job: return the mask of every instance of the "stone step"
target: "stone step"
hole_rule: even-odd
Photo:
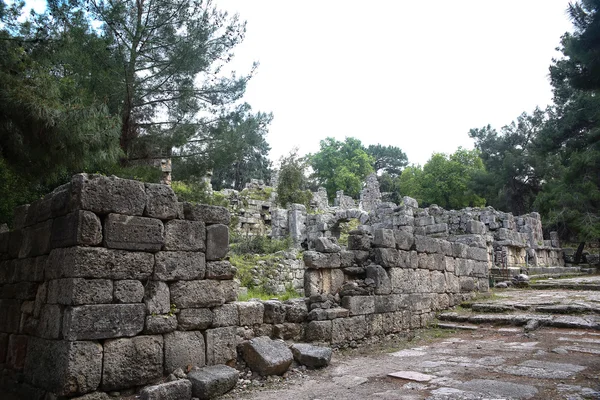
[[[579,304],[575,303],[569,304],[561,304],[555,303],[539,304],[499,303],[489,303],[484,302],[480,303],[463,303],[461,306],[465,308],[470,308],[473,312],[484,313],[497,313],[514,312],[519,310],[539,313],[552,314],[564,314],[568,315],[573,314],[584,314],[582,313],[600,314],[600,305],[596,306],[592,306],[587,304]]]
[[[438,322],[437,327],[442,329],[463,330],[477,330],[479,326],[473,325],[458,324],[448,323],[439,323]]]
[[[540,290],[549,289],[551,290],[556,289],[579,290],[600,291],[600,284],[587,284],[583,285],[581,284],[565,283],[555,282],[549,283],[545,282],[543,283],[538,283],[530,284],[530,288]]]
[[[595,315],[583,315],[579,316],[565,315],[518,314],[461,314],[454,312],[446,312],[438,315],[438,319],[445,321],[476,324],[513,325],[519,326],[531,324],[536,321],[542,326],[579,329],[589,329],[600,330],[600,317]]]

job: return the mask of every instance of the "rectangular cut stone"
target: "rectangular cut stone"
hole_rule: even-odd
[[[205,333],[206,337],[206,365],[230,364],[231,362],[235,362],[237,355],[236,347],[237,343],[237,328],[233,326],[207,330]]]
[[[483,248],[473,247],[469,247],[467,251],[467,258],[472,259],[476,261],[487,261],[488,259],[487,249]]]
[[[21,301],[14,299],[2,299],[0,302],[0,332],[13,333],[18,332],[20,323],[21,315]]]
[[[441,249],[440,245],[437,239],[433,238],[427,236],[415,235],[415,243],[416,251],[420,253],[440,253]]]
[[[228,225],[230,222],[230,213],[225,207],[202,204],[192,204],[187,202],[183,204],[185,219],[187,220],[202,221],[206,224],[219,224]]]
[[[237,271],[235,267],[233,267],[229,261],[211,261],[207,263],[206,270],[206,279],[228,280],[233,279]]]
[[[350,341],[363,339],[368,334],[368,327],[364,314],[359,316],[346,318],[340,318],[332,320],[331,339],[331,343],[339,343],[350,342]]]
[[[197,280],[205,278],[206,263],[204,253],[187,251],[172,251],[168,252],[165,251],[156,253],[155,258],[156,262],[154,275],[154,279],[165,281],[190,280]]]
[[[112,280],[102,279],[64,278],[66,279],[51,280],[48,284],[48,295],[47,302],[50,304],[73,305],[102,304],[107,303],[112,303],[113,297],[113,284]]]
[[[446,287],[445,282],[446,281],[444,273],[439,271],[432,271],[430,275],[431,278],[432,290],[433,293],[443,293],[446,291]]]
[[[201,332],[195,331],[184,332],[178,331],[164,335],[164,345],[165,349],[164,358],[164,370],[167,374],[172,372],[179,368],[186,370],[192,367],[202,367],[206,364],[205,341]]]
[[[374,305],[375,313],[387,313],[394,312],[406,307],[403,301],[405,299],[399,294],[392,294],[390,295],[384,295],[374,296]]]
[[[258,324],[262,324],[264,320],[264,306],[261,302],[253,301],[247,302],[236,302],[235,304],[237,305],[239,318],[239,326],[252,326]]]
[[[54,279],[72,277],[86,278],[127,279],[145,280],[149,278],[154,267],[154,255],[142,252],[132,252],[93,247],[70,247],[72,248],[54,249],[49,256],[46,271],[46,279]]]
[[[215,307],[212,311],[214,316],[213,323],[213,327],[217,327],[236,326],[239,324],[239,318],[238,309],[236,304],[225,304],[219,307]]]
[[[104,243],[106,247],[117,249],[147,251],[157,251],[161,250],[165,242],[163,222],[157,219],[116,214],[109,214],[104,223]]]
[[[181,310],[177,316],[178,322],[178,329],[183,330],[204,330],[208,328],[212,325],[214,316],[212,311],[207,308],[190,308]]]
[[[400,255],[399,251],[394,248],[374,248],[373,251],[373,255],[376,263],[382,266],[387,268],[400,266]]]
[[[453,255],[456,258],[467,258],[469,246],[465,244],[456,242],[452,243]]]
[[[394,235],[394,231],[390,229],[375,229],[373,233],[373,247],[394,248],[396,247]]]
[[[342,307],[343,307],[349,310],[351,316],[354,315],[371,314],[375,312],[375,302],[373,296],[344,296],[342,299]]]
[[[48,256],[40,256],[38,257],[18,260],[14,260],[14,282],[42,282],[44,279],[44,273]]]
[[[305,333],[305,337],[307,341],[330,342],[332,337],[332,321],[328,320],[326,321],[311,321],[307,324]]]
[[[47,340],[30,336],[24,370],[26,382],[60,396],[69,396],[80,395],[96,390],[100,384],[102,373],[103,350],[101,345],[95,342],[85,341],[65,341]]]
[[[170,220],[178,217],[178,205],[177,197],[170,185],[160,184],[145,183],[146,201],[144,212],[144,216],[161,219],[162,220]]]
[[[88,340],[112,338],[126,336],[135,336],[143,330],[145,319],[145,304],[108,304],[104,305],[92,305],[73,307],[66,309],[63,321],[63,335],[66,340]]]
[[[171,303],[176,305],[179,308],[202,308],[218,306],[225,303],[225,296],[223,290],[218,281],[210,280],[196,281],[181,281],[174,283],[169,286],[170,289]]]
[[[137,303],[142,302],[144,295],[145,290],[143,285],[140,281],[136,280],[118,280],[114,282],[114,289],[113,294],[115,303]]]
[[[341,259],[339,253],[319,253],[315,251],[305,251],[303,257],[304,262],[306,267],[314,269],[333,268],[341,268]]]
[[[36,327],[36,335],[43,338],[50,339],[57,339],[61,338],[63,318],[62,320],[63,313],[62,306],[50,304],[44,304],[41,309],[39,321]]]
[[[175,251],[205,251],[206,232],[206,228],[203,221],[172,220],[165,223],[165,241],[164,250]]]
[[[140,336],[133,338],[123,338],[105,341],[104,346],[104,356],[101,388],[105,391],[111,391],[145,385],[162,377],[163,373],[163,338],[160,334],[155,336]]]
[[[70,206],[71,210],[88,210],[96,213],[103,214],[115,213],[138,216],[142,215],[146,206],[146,191],[143,183],[137,181],[117,178],[113,176],[109,177],[98,175],[78,174],[73,177],[71,181],[71,199]]]
[[[29,336],[13,334],[9,336],[6,361],[7,366],[11,369],[18,370],[22,370],[25,363],[25,359],[27,351],[28,340]]]
[[[94,246],[102,243],[102,225],[100,219],[93,212],[80,210],[55,219],[52,224],[52,228],[51,247],[53,248],[77,246],[77,245]]]
[[[445,223],[439,223],[441,224],[437,224],[426,226],[425,229],[426,234],[430,235],[433,234],[447,233],[448,231],[448,225]]]
[[[233,302],[237,300],[239,288],[239,282],[235,280],[224,280],[222,281],[218,281],[220,287],[223,293],[225,303]]]
[[[406,251],[411,250],[414,243],[414,236],[410,233],[400,230],[395,230],[394,232],[396,247],[397,249]]]
[[[23,229],[22,234],[22,240],[19,252],[19,258],[33,257],[50,253],[51,246],[50,248],[52,229],[52,220],[46,220],[48,221],[37,223],[37,224]]]
[[[206,227],[206,257],[209,261],[222,259],[227,255],[229,248],[229,229],[227,225],[219,224],[211,225]]]
[[[169,313],[171,309],[170,292],[168,285],[164,282],[160,281],[150,281],[145,285],[144,303],[146,306],[146,310],[148,314],[164,314]]]

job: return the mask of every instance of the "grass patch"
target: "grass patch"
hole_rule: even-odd
[[[348,242],[349,232],[353,230],[357,229],[361,222],[357,219],[351,219],[347,222],[344,222],[339,224],[340,230],[340,236],[338,242],[340,245],[347,246]]]
[[[274,294],[267,293],[263,290],[259,288],[248,288],[247,294],[238,296],[238,301],[247,301],[251,299],[259,299],[264,301],[269,300],[276,299],[281,301],[285,301],[294,298],[298,298],[303,297],[292,288],[287,286],[285,293],[279,294],[274,295]]]
[[[287,250],[291,247],[292,241],[289,236],[283,239],[273,239],[264,235],[248,235],[232,233],[230,240],[230,252],[235,255],[264,254],[271,254]]]

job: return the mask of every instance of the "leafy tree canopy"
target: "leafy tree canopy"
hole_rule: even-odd
[[[306,160],[298,156],[296,148],[286,157],[282,157],[280,161],[280,166],[277,187],[277,202],[283,207],[293,203],[302,204],[308,207],[312,197],[311,191],[307,189],[308,185],[308,181],[306,177],[306,173],[307,167]]]

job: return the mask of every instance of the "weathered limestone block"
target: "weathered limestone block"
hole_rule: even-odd
[[[394,231],[390,229],[375,229],[373,233],[373,241],[372,243],[373,247],[392,248],[396,247],[394,235]]]
[[[440,224],[436,224],[425,226],[425,232],[427,235],[440,234],[447,233],[448,231],[448,225],[445,223],[438,223]]]
[[[411,311],[415,312],[419,312],[430,311],[432,299],[432,295],[428,293],[418,293],[416,294],[410,294],[408,297],[407,302]]]
[[[444,270],[450,272],[454,272],[455,270],[456,261],[453,257],[449,256],[445,256],[444,259]]]
[[[193,396],[201,400],[211,399],[222,395],[233,389],[237,383],[239,377],[239,373],[236,369],[223,365],[215,365],[191,371],[188,375],[188,378],[192,384],[192,392]]]
[[[41,255],[47,254],[51,251],[52,220],[48,220],[25,228],[22,231],[22,239],[20,248],[18,254],[19,258],[35,257]]]
[[[477,261],[488,261],[488,258],[487,249],[483,248],[473,247],[469,247],[467,251],[467,258]]]
[[[433,270],[434,268],[434,264],[435,260],[433,256],[435,256],[432,254],[422,253],[418,253],[418,268],[423,269]]]
[[[303,333],[303,328],[302,324],[285,322],[287,323],[273,325],[273,337],[278,339],[287,340],[291,340],[295,341],[302,340],[304,336]]]
[[[235,362],[237,355],[236,347],[237,345],[237,327],[233,326],[228,327],[222,327],[208,330],[205,332],[206,340],[206,365],[230,364]]]
[[[55,219],[52,224],[51,245],[52,248],[78,246],[76,245],[92,246],[99,245],[102,241],[102,227],[100,219],[93,212],[80,210]]]
[[[459,258],[461,259],[456,259],[455,268],[455,274],[458,276],[469,276],[472,272],[473,263],[472,260],[465,259]]]
[[[202,330],[206,329],[212,325],[213,321],[213,313],[210,309],[206,308],[191,308],[187,309],[184,309],[180,311],[177,317],[178,323],[178,328],[181,330]]]
[[[187,332],[175,331],[164,335],[164,370],[167,374],[172,372],[179,368],[185,369],[189,366],[194,366],[203,367],[205,364],[205,344],[204,337],[200,331],[189,331]]]
[[[114,282],[114,293],[113,295],[115,303],[137,303],[142,302],[145,292],[144,287],[140,281],[136,280],[118,280]]]
[[[317,237],[314,242],[316,252],[325,253],[338,253],[341,251],[341,247],[330,238],[324,237]]]
[[[390,268],[389,271],[390,280],[392,285],[392,289],[393,293],[414,293],[416,289],[415,277],[416,275],[415,270],[411,269],[399,268]]]
[[[466,232],[469,234],[484,234],[486,231],[485,223],[473,220],[472,220],[466,222]]]
[[[162,220],[170,220],[178,217],[177,197],[171,187],[169,185],[145,183],[146,201],[144,212],[144,216],[161,219]]]
[[[165,239],[164,250],[173,251],[205,251],[206,229],[204,221],[172,220],[165,223]]]
[[[455,274],[447,272],[445,272],[446,285],[446,289],[448,293],[459,293],[460,291],[460,284],[459,279]]]
[[[161,250],[165,242],[163,223],[158,219],[142,217],[137,217],[119,214],[109,214],[104,222],[104,241],[105,247],[117,249],[145,251],[149,251],[153,252]]]
[[[204,253],[187,251],[162,251],[155,254],[155,262],[154,279],[165,281],[194,280],[202,279],[205,277],[206,265],[205,257]]]
[[[142,215],[146,205],[146,195],[144,184],[140,182],[131,180],[117,178],[113,176],[109,177],[98,175],[78,174],[73,177],[71,181],[71,200],[70,204],[71,210],[87,210],[102,214],[115,213],[139,216]]]
[[[83,305],[112,303],[113,297],[113,281],[106,279],[65,278],[61,279],[52,280],[48,282],[47,302],[50,304],[73,305]]]
[[[129,279],[144,280],[149,278],[154,267],[154,255],[142,252],[132,252],[90,247],[69,247],[71,248],[54,249],[50,254],[46,271],[46,279],[54,279],[72,277],[106,279]]]
[[[351,316],[355,315],[370,314],[375,312],[375,305],[374,296],[344,296],[342,299],[342,307],[343,307],[349,310]]]
[[[312,369],[324,367],[330,364],[332,352],[331,348],[327,347],[314,346],[309,344],[299,343],[294,343],[291,348],[294,358],[297,362]]]
[[[99,305],[89,305],[74,307],[70,307],[66,309],[63,320],[63,335],[66,340],[88,340],[112,338],[126,336],[135,336],[143,330],[145,317],[145,308],[144,304],[103,304]]]
[[[230,213],[225,207],[200,204],[193,205],[193,204],[185,202],[183,205],[185,217],[186,220],[201,221],[208,225],[213,224],[219,224],[228,225],[230,222]]]
[[[216,327],[237,326],[239,322],[238,308],[236,304],[224,304],[220,307],[216,307],[212,310],[213,312],[213,322],[212,326]]]
[[[47,256],[40,256],[37,257],[0,262],[0,284],[19,282],[40,282],[44,281],[44,271],[46,267]]]
[[[100,383],[102,374],[103,352],[102,346],[96,342],[84,341],[59,341],[30,337],[24,369],[25,379],[28,383],[61,396],[70,396],[87,393],[96,390]]]
[[[350,234],[348,237],[348,250],[369,250],[371,247],[371,238],[369,235],[360,233],[362,234]]]
[[[400,230],[394,230],[394,239],[396,244],[396,248],[400,250],[405,250],[407,251],[411,249],[414,244],[414,236],[410,233]]]
[[[229,261],[209,261],[206,266],[206,279],[227,280],[233,279],[237,270],[235,267],[233,267]]]
[[[58,339],[61,337],[63,320],[63,307],[51,304],[44,304],[41,309],[38,325],[37,323],[35,335],[47,339]]]
[[[222,259],[226,256],[229,249],[229,229],[227,225],[220,224],[208,225],[206,231],[206,259],[210,261]]]
[[[269,300],[263,302],[264,310],[264,323],[273,324],[280,324],[285,322],[286,313],[286,309],[284,305],[281,301],[277,300]]]
[[[7,352],[9,335],[8,333],[0,333],[0,364],[4,364],[6,361]]]
[[[144,301],[146,308],[148,314],[165,314],[169,312],[171,307],[171,300],[169,288],[165,282],[159,281],[149,281],[145,288]]]
[[[13,223],[13,230],[20,230],[26,226],[27,216],[30,207],[29,203],[24,205],[21,205],[14,208]]]
[[[307,325],[305,333],[306,339],[308,341],[327,342],[331,342],[332,332],[332,321],[329,320],[325,321],[310,321]]]
[[[250,301],[248,302],[237,302],[235,303],[238,309],[239,321],[240,326],[251,326],[257,324],[262,324],[264,320],[264,307],[263,303],[255,301]]]
[[[400,259],[400,255],[399,251],[393,248],[374,248],[373,251],[373,258],[376,263],[381,265],[387,268],[396,267],[400,266],[401,261]]]
[[[339,253],[332,253],[326,254],[313,251],[305,251],[303,258],[304,262],[307,268],[317,269],[334,268],[339,268],[341,265],[341,259]]]
[[[422,216],[424,217],[419,217],[414,219],[414,225],[418,227],[422,227],[435,224],[435,220],[433,216]]]
[[[446,278],[443,272],[437,271],[432,271],[430,275],[431,279],[432,291],[434,293],[442,293],[446,292]]]
[[[378,265],[373,265],[373,264],[366,267],[366,278],[371,279],[374,283],[375,287],[374,292],[376,295],[383,294],[388,294],[392,292],[392,287],[390,279],[384,268]]]
[[[140,400],[191,400],[192,396],[192,383],[187,379],[179,379],[174,381],[159,384],[143,388],[140,392]]]
[[[176,305],[179,308],[208,308],[221,305],[226,302],[224,290],[219,281],[209,280],[180,281],[170,284],[171,303]]]
[[[304,299],[292,299],[285,302],[286,312],[286,322],[292,322],[299,323],[304,322],[308,313],[308,309],[306,303]]]
[[[415,293],[432,293],[431,274],[430,270],[416,269],[415,272],[414,282],[416,283],[416,288]]]
[[[165,315],[150,315],[146,316],[145,322],[145,326],[143,332],[145,334],[160,334],[172,332],[177,329],[177,317],[174,315],[163,314]]]
[[[236,280],[224,280],[222,281],[217,281],[223,293],[224,298],[224,302],[228,303],[236,301],[237,299],[239,288],[239,282]]]
[[[440,253],[441,251],[440,240],[426,236],[414,235],[416,251],[420,253]]]
[[[112,391],[131,387],[144,385],[162,377],[163,369],[163,337],[159,335],[152,336],[139,336],[132,338],[123,338],[104,341],[104,352],[102,381],[101,388],[105,391]],[[165,350],[165,360],[166,358],[166,348]]]
[[[336,319],[332,321],[332,332],[331,343],[341,343],[363,339],[368,333],[368,326],[364,315],[363,315],[353,317]]]
[[[293,354],[284,342],[278,340],[274,341],[264,335],[243,343],[242,348],[242,356],[249,367],[255,372],[262,376],[277,375],[281,375],[287,371],[293,360]]]
[[[475,291],[477,287],[476,280],[473,278],[465,276],[463,276],[459,277],[460,292],[470,292]]]

